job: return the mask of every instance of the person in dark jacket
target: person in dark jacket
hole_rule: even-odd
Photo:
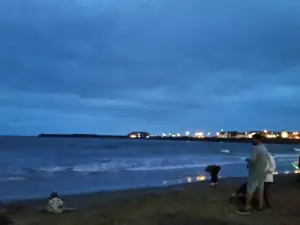
[[[211,177],[211,185],[212,187],[216,187],[218,183],[218,175],[221,169],[221,166],[213,164],[214,165],[210,165],[206,167],[205,171],[209,173],[210,173]]]

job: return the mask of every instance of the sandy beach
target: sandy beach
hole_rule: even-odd
[[[196,224],[215,225],[243,225],[254,224],[269,225],[300,224],[300,213],[299,209],[300,195],[300,182],[297,182],[296,175],[279,175],[275,178],[276,183],[270,188],[272,210],[268,210],[261,213],[254,211],[250,216],[242,216],[236,214],[237,205],[229,203],[229,196],[239,185],[245,181],[245,178],[227,178],[222,180],[216,189],[209,187],[206,181],[202,182],[177,185],[167,187],[135,189],[123,191],[94,193],[81,195],[69,196],[62,196],[62,198],[69,207],[78,207],[78,212],[58,215],[50,215],[34,211],[36,208],[44,205],[47,201],[46,199],[32,200],[14,203],[20,206],[26,206],[26,210],[16,214],[10,215],[15,224],[29,225],[52,225],[56,224],[63,225],[98,225],[102,224],[113,225],[180,225],[192,225]]]

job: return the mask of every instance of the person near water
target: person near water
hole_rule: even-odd
[[[265,179],[264,186],[264,201],[266,205],[266,208],[271,208],[271,205],[269,199],[269,192],[268,194],[269,187],[274,181],[273,175],[276,169],[276,164],[272,154],[269,153],[269,160],[268,165],[266,169],[267,175]],[[238,198],[239,199],[244,203],[246,203],[247,185],[247,181],[246,183],[242,184],[232,195],[230,199],[231,204],[233,200]]]
[[[217,165],[213,164],[215,165],[211,165],[207,167],[206,167],[205,171],[210,173],[211,177],[211,185],[212,187],[216,187],[218,183],[218,175],[221,169],[221,166]]]
[[[48,202],[48,204],[46,208],[47,212],[52,213],[58,214],[63,212],[64,208],[64,204],[62,200],[58,197],[58,193],[56,192],[52,192],[50,195]]]
[[[266,169],[268,165],[269,159],[269,155],[267,147],[263,143],[263,138],[260,134],[256,134],[251,138],[253,138],[252,143],[253,147],[250,158],[247,160],[249,165],[249,173],[247,181],[247,195],[246,204],[244,208],[237,210],[237,213],[245,215],[250,214],[251,210],[251,204],[254,192],[258,189],[259,197],[259,209],[262,210],[264,201],[264,197],[263,193],[264,189],[264,182],[266,178],[267,173]]]
[[[274,175],[273,175],[276,169],[276,164],[273,156],[269,152],[269,159],[267,169],[266,168],[267,173],[264,184],[264,201],[266,205],[266,208],[271,208],[271,205],[269,199],[269,187],[274,181]]]
[[[42,209],[43,212],[52,213],[56,214],[65,213],[77,211],[77,209],[76,208],[72,208],[66,207],[64,203],[59,197],[57,192],[52,192],[50,195],[47,206],[45,206],[47,207]]]

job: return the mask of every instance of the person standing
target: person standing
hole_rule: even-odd
[[[266,208],[271,208],[271,205],[269,199],[269,187],[274,181],[273,175],[276,169],[276,164],[273,156],[269,153],[269,159],[267,167],[267,173],[266,178],[264,184],[264,201],[266,205]]]
[[[245,207],[238,210],[237,213],[245,215],[250,214],[251,210],[251,203],[254,192],[258,189],[259,197],[259,208],[261,211],[263,207],[264,193],[263,195],[264,187],[264,182],[266,178],[267,173],[266,169],[268,165],[269,160],[269,156],[267,147],[263,143],[263,137],[259,134],[255,134],[252,138],[252,143],[253,147],[250,159],[247,160],[249,164],[249,173],[247,181],[247,198]]]

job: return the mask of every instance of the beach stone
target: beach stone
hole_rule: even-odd
[[[23,205],[15,204],[9,204],[11,205],[7,205],[6,208],[6,213],[9,214],[15,214],[25,211],[27,207]]]
[[[10,225],[14,224],[14,223],[8,216],[4,215],[0,215],[0,225]]]

